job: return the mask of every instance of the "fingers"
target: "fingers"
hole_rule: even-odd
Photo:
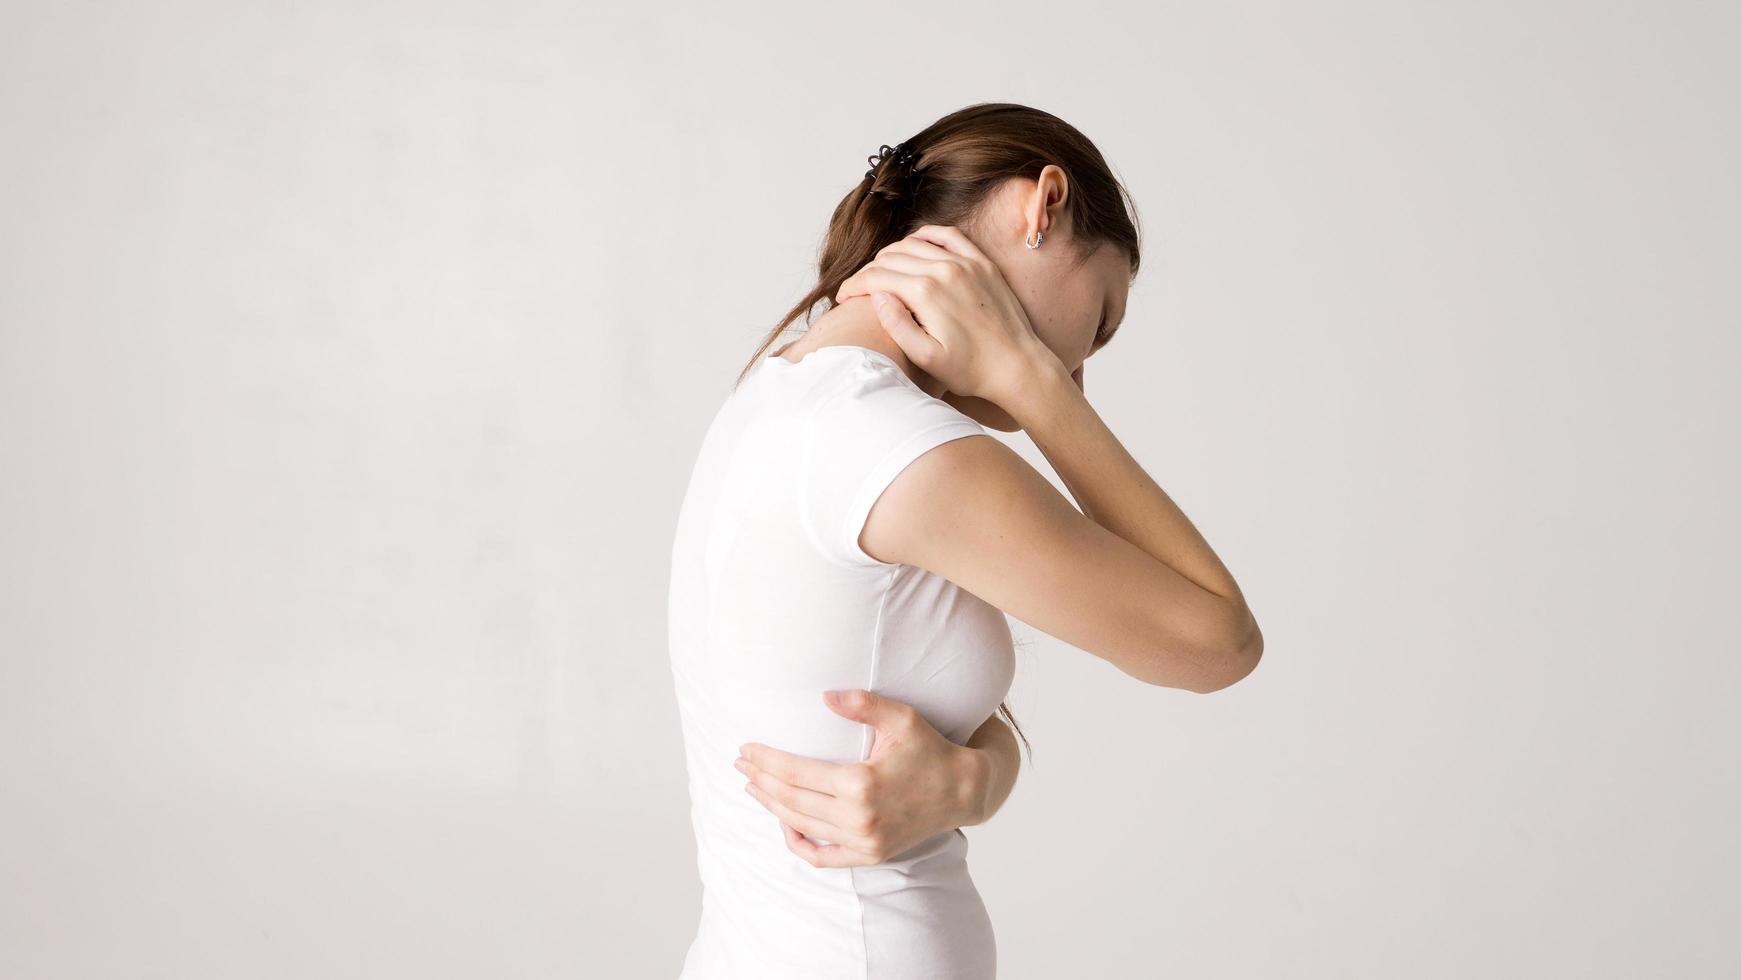
[[[897,297],[890,297],[881,292],[872,293],[874,299],[884,299],[875,307],[879,323],[912,362],[923,368],[932,363],[934,358],[942,349],[942,345],[916,322],[907,308]]]
[[[757,788],[789,809],[829,823],[837,828],[845,826],[868,795],[863,763],[834,763],[793,754],[757,743],[745,743],[736,766]],[[822,834],[825,839],[836,840],[833,836]]]
[[[757,770],[763,771],[792,786],[832,795],[840,783],[838,770],[843,768],[842,764],[795,754],[756,742],[748,742],[739,746],[740,756]]]
[[[759,772],[794,789],[812,793],[821,798],[801,797],[805,811],[830,820],[837,819],[841,806],[862,802],[870,788],[868,768],[864,762],[836,763],[794,754],[755,742],[740,745],[741,758],[749,767],[746,776]],[[916,716],[916,711],[900,702],[884,699],[893,709],[893,719],[885,722],[885,727],[894,728],[903,722],[902,714],[910,713]],[[762,783],[768,789],[778,788]]]
[[[910,306],[917,295],[917,290],[930,281],[925,276],[891,270],[875,262],[865,266],[846,279],[836,293],[836,303],[849,296],[866,294],[874,290],[879,290],[894,293]]]
[[[793,808],[784,800],[752,781],[745,786],[746,792],[785,823],[790,825],[808,836],[835,842],[846,841],[852,836],[841,828],[825,820]]]
[[[837,822],[843,806],[836,797],[792,784],[752,765],[738,767],[749,781],[749,785],[761,790],[763,794],[795,812],[801,812],[814,818]]]
[[[877,253],[877,260],[889,255],[902,254],[925,260],[951,262],[960,261],[961,257],[934,243],[913,237],[907,237],[885,246]]]
[[[926,277],[925,261],[908,256],[901,255],[885,259],[879,259],[863,267],[843,282],[836,292],[834,301],[841,302],[853,295],[866,295],[880,288],[869,281],[872,269],[891,272],[917,279]]]
[[[877,267],[915,276],[934,275],[940,262],[931,258],[915,255],[905,251],[890,251],[886,249],[863,268]],[[951,262],[955,261],[953,257],[949,257]]]
[[[819,845],[805,837],[786,824],[781,823],[788,849],[816,867],[858,867],[877,863],[869,857],[838,844]]]
[[[912,232],[908,237],[930,242],[957,254],[979,261],[987,261],[986,257],[970,239],[957,226],[941,225],[924,225]]]
[[[886,726],[905,721],[916,711],[908,704],[861,688],[824,692],[824,700],[833,711],[849,719],[876,726]],[[905,319],[906,314],[895,311]]]
[[[873,261],[845,280],[835,295],[835,301],[840,302],[853,295],[864,295],[874,287],[868,287],[859,279],[866,268],[883,267],[915,275],[923,274],[938,275],[937,264],[958,264],[963,257],[933,242],[910,236],[885,246],[877,252]]]

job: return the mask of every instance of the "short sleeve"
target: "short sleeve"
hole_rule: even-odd
[[[799,501],[806,532],[822,555],[841,564],[876,567],[891,565],[867,554],[857,542],[870,511],[883,492],[908,465],[935,446],[967,436],[988,434],[982,425],[943,400],[927,395],[893,366],[866,360],[850,384],[813,412],[806,427],[800,473]]]

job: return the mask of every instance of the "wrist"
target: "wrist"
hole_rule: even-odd
[[[1061,399],[1082,393],[1069,373],[1053,352],[1036,342],[1037,349],[1019,360],[1008,381],[1005,396],[996,403],[1024,429],[1028,429],[1030,423],[1044,418]]]
[[[988,751],[963,746],[957,754],[955,787],[957,791],[956,810],[960,826],[971,826],[984,822],[992,779],[993,762]]]

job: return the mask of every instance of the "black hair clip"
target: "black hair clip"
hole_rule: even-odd
[[[904,141],[892,147],[886,144],[880,145],[878,153],[866,157],[872,168],[866,171],[865,177],[872,177],[877,169],[885,159],[892,158],[896,166],[901,167],[911,168],[919,154]]]

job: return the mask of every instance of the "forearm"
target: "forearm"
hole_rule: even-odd
[[[1239,616],[1249,616],[1241,591],[1228,570],[1182,511],[1126,450],[1061,365],[1046,364],[1035,368],[1007,409],[1045,456],[1087,517],[1145,551],[1206,592],[1227,601]]]
[[[969,737],[966,747],[970,751],[969,772],[961,784],[968,790],[964,808],[965,818],[961,826],[982,824],[989,820],[1002,806],[1012,792],[1020,769],[1019,749],[1014,733],[998,714],[994,714]]]

